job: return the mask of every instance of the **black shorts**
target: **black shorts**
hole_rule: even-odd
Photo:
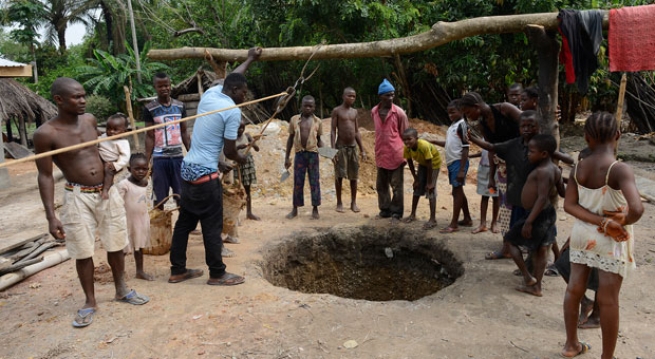
[[[560,275],[568,282],[570,275],[571,270],[570,255],[568,246],[561,254],[557,261],[554,263],[557,270]],[[587,285],[587,289],[598,291],[599,281],[598,269],[591,267],[591,271],[588,278]]]
[[[532,227],[532,234],[531,238],[524,238],[521,233],[525,222],[530,214],[528,210],[525,215],[515,223],[505,235],[504,240],[516,246],[522,246],[526,247],[531,251],[539,250],[539,247],[551,245],[556,241],[556,229],[555,225],[556,221],[556,212],[554,206],[549,206],[542,210],[534,221]]]

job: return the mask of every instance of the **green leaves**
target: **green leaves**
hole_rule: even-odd
[[[166,71],[169,67],[161,63],[148,61],[146,55],[150,48],[150,44],[147,42],[143,49],[140,57],[141,61],[141,76],[144,80],[142,84],[136,83],[137,71],[135,52],[128,43],[126,43],[127,53],[115,56],[105,51],[97,49],[93,52],[94,58],[88,59],[89,65],[78,68],[77,72],[86,89],[93,94],[105,96],[116,103],[120,103],[124,102],[124,93],[123,86],[128,86],[131,90],[133,100],[140,97],[149,97],[153,92],[150,80],[156,72]]]

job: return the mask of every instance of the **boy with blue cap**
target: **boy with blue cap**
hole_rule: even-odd
[[[375,158],[377,169],[376,190],[378,197],[378,203],[380,211],[378,218],[392,218],[392,224],[403,216],[403,173],[405,162],[403,155],[404,145],[402,138],[403,133],[408,127],[408,119],[403,109],[392,103],[396,93],[393,85],[385,78],[378,88],[380,103],[373,108],[371,113],[375,128]]]

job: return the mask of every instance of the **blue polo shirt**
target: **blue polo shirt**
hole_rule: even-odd
[[[228,110],[200,117],[195,120],[192,133],[190,149],[182,164],[182,179],[192,181],[204,175],[218,171],[218,159],[224,145],[224,139],[236,140],[241,120],[241,111],[238,107]],[[223,85],[218,85],[208,90],[203,94],[196,113],[200,114],[235,105],[234,101],[228,96],[222,93]]]

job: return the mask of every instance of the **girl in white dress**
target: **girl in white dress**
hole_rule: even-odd
[[[586,121],[584,131],[591,154],[575,166],[571,173],[564,203],[564,210],[576,218],[571,234],[570,249],[571,273],[564,300],[564,317],[567,339],[560,355],[567,357],[573,357],[587,352],[591,347],[578,339],[577,330],[580,301],[586,290],[587,279],[592,267],[599,269],[599,285],[597,298],[599,302],[602,340],[602,359],[613,359],[619,328],[619,293],[623,278],[636,267],[634,259],[634,241],[632,224],[639,220],[644,211],[635,182],[633,171],[627,164],[616,161],[615,151],[620,134],[615,116],[606,112],[598,112],[591,115]]]

